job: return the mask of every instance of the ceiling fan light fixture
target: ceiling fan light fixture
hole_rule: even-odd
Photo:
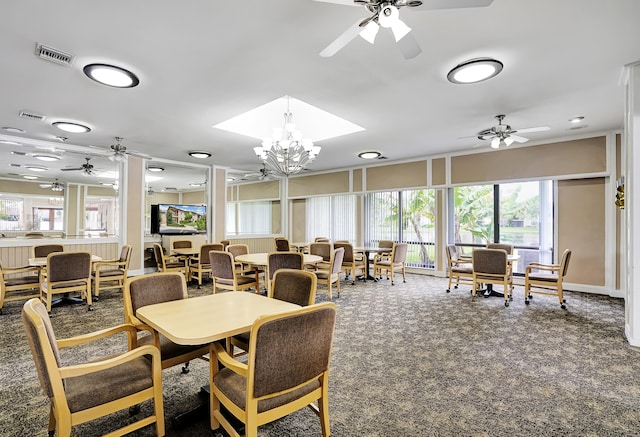
[[[376,151],[366,151],[358,154],[358,158],[359,157],[363,159],[376,159],[380,157],[381,155],[381,153]]]
[[[89,127],[78,123],[61,121],[59,122],[55,122],[51,125],[66,132],[75,133],[86,133],[92,131]]]
[[[201,151],[192,151],[188,153],[189,155],[190,156],[199,159],[205,159],[211,157],[211,154],[207,152]]]
[[[370,21],[362,30],[359,34],[363,39],[371,44],[374,44],[376,36],[379,30],[379,25],[374,21]]]
[[[499,74],[503,68],[502,62],[491,58],[476,58],[464,62],[451,69],[447,75],[447,79],[451,82],[457,84],[464,84],[475,83],[487,80]]]
[[[21,177],[28,180],[34,180],[39,179],[39,176],[32,175],[26,174],[22,174]]]
[[[509,137],[505,138],[504,138],[503,142],[507,147],[511,145],[514,141],[513,138]]]
[[[394,36],[396,42],[398,42],[408,34],[411,30],[412,29],[403,22],[403,21],[398,19],[392,26],[391,29]]]
[[[27,165],[23,167],[25,168],[32,171],[39,172],[43,172],[48,170],[48,168],[43,166],[31,165]]]
[[[140,82],[137,76],[133,73],[123,68],[107,64],[88,64],[83,69],[86,76],[95,81],[104,85],[119,88],[131,88],[137,86]]]
[[[155,166],[149,166],[147,169],[148,171],[153,172],[161,172],[165,170],[163,167]]]
[[[496,137],[492,139],[491,144],[491,148],[496,149],[498,149],[500,145],[500,138],[498,137]]]
[[[386,4],[381,8],[378,18],[379,25],[385,28],[392,28],[396,23],[399,19],[399,12],[398,8],[390,4]]]

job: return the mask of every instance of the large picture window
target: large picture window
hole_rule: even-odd
[[[426,189],[378,192],[368,194],[366,208],[367,212],[366,241],[368,246],[376,246],[380,240],[389,240],[408,243],[408,248],[406,264],[411,267],[428,268],[434,268],[435,254],[435,191]]]
[[[307,240],[312,240],[316,237],[326,237],[333,241],[336,240],[346,240],[353,243],[356,239],[356,196],[352,195],[334,195],[309,198],[306,202],[306,210],[307,224],[306,230]]]
[[[64,197],[25,196],[7,195],[0,198],[0,231],[62,231],[64,228]]]

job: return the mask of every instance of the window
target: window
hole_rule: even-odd
[[[53,197],[31,196],[10,194],[0,198],[0,231],[38,231],[42,230],[47,231],[62,231],[64,228],[64,208],[64,197]]]
[[[515,273],[524,273],[524,267],[533,261],[546,263],[551,262],[553,253],[553,202],[551,181],[532,181],[491,185],[453,187],[450,191],[450,212],[449,234],[454,243],[464,247],[484,246],[489,242],[495,242],[513,244],[515,253],[521,257],[515,264]]]
[[[229,202],[227,205],[226,218],[227,216],[227,235],[267,235],[272,234],[272,218],[274,202],[270,201],[251,201],[249,202]]]
[[[109,234],[117,234],[116,226],[118,214],[118,208],[116,198],[105,198],[87,197],[85,204],[85,231],[97,232],[105,232]]]
[[[306,230],[307,239],[311,240],[316,237],[327,237],[332,240],[344,240],[355,242],[356,238],[356,196],[352,195],[336,195],[332,196],[315,197],[307,199],[306,204],[307,229]]]
[[[407,266],[425,268],[434,268],[435,252],[435,191],[424,189],[413,190],[382,192],[371,193],[367,195],[367,216],[366,237],[367,245],[375,246],[380,240],[390,240],[408,243]]]

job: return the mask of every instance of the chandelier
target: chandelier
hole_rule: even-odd
[[[271,138],[266,138],[262,141],[261,146],[254,147],[254,151],[264,164],[268,168],[278,175],[286,177],[290,175],[298,173],[305,169],[307,165],[313,161],[320,151],[322,147],[317,146],[309,139],[303,139],[301,131],[296,129],[292,114],[289,107],[289,97],[287,97],[287,112],[284,113],[284,128],[274,128],[273,133]]]

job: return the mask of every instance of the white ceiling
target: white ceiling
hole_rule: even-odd
[[[224,166],[252,173],[261,167],[252,149],[259,141],[211,126],[287,94],[364,127],[364,131],[318,142],[323,151],[309,168],[315,171],[365,164],[356,154],[366,150],[379,150],[390,161],[472,149],[481,143],[474,134],[495,124],[495,114],[507,114],[505,121],[515,129],[548,125],[551,130],[527,134],[529,144],[622,128],[625,92],[620,80],[624,65],[640,60],[640,0],[496,0],[487,8],[420,10],[401,8],[400,15],[423,50],[415,59],[404,60],[388,32],[381,31],[374,46],[357,37],[333,57],[323,58],[317,54],[355,21],[371,15],[363,8],[308,0],[232,1],[192,0],[188,1],[150,0],[94,2],[83,0],[23,0],[1,2],[0,11],[4,21],[0,27],[0,126],[24,129],[24,135],[0,131],[0,139],[16,138],[26,146],[0,145],[0,177],[26,172],[9,164],[39,163],[33,157],[9,155],[12,150],[31,151],[34,144],[54,145],[68,149],[63,160],[48,165],[47,177],[76,178],[80,172],[59,172],[56,168],[80,166],[88,151],[96,168],[116,168],[102,155],[119,135],[128,149],[166,160]],[[478,57],[493,57],[504,62],[504,71],[494,79],[471,85],[453,85],[446,80],[447,71],[461,62]],[[142,82],[134,89],[114,89],[89,80],[82,72],[83,65],[96,62],[117,64],[135,72]],[[70,68],[50,63],[33,55],[38,42],[76,56]],[[65,134],[50,125],[60,120],[77,121],[92,127],[89,134]],[[206,150],[214,156],[201,161],[187,156],[189,150]],[[47,116],[43,122],[17,116],[22,109]],[[585,116],[582,130],[571,130],[569,117]],[[175,181],[166,180],[166,186],[196,182],[182,176]],[[61,134],[69,137],[65,145],[54,138]]]

